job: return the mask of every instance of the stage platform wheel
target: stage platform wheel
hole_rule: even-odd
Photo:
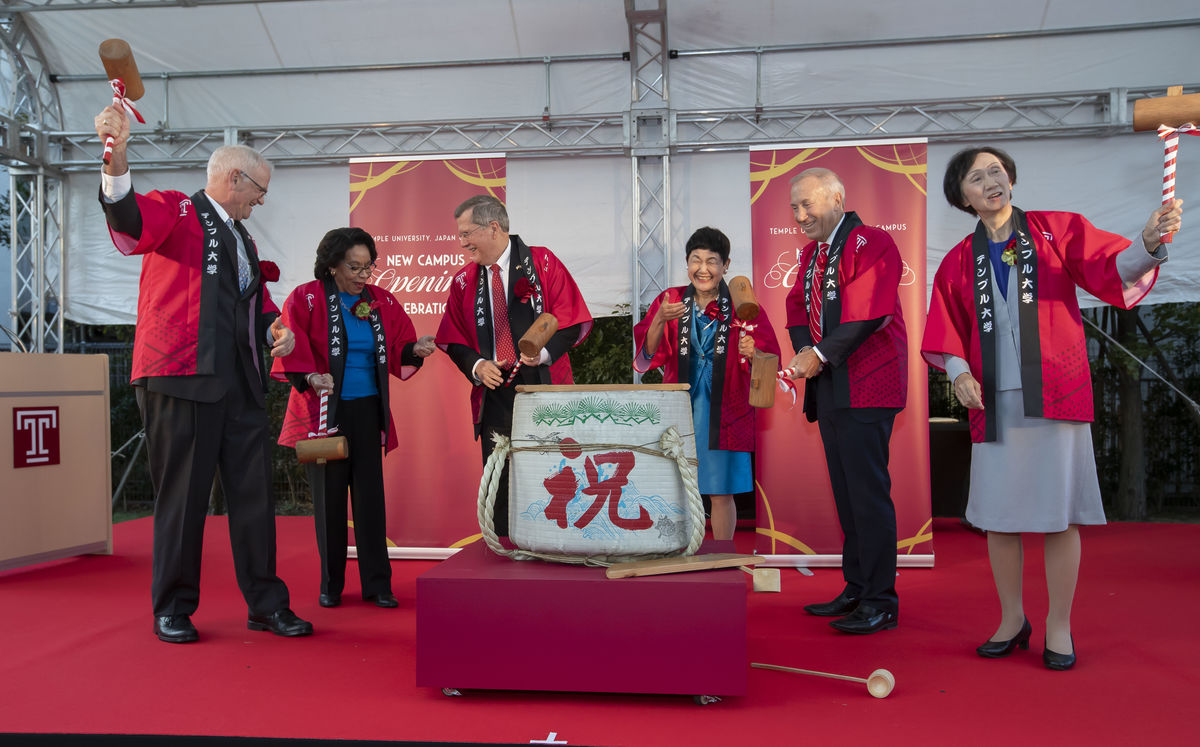
[[[721,702],[721,698],[717,696],[701,695],[693,695],[693,700],[697,705],[704,706]]]
[[[463,693],[459,690],[455,688],[444,687],[442,690],[442,695],[449,697],[462,697]]]

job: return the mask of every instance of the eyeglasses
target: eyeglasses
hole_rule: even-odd
[[[343,265],[352,275],[361,276],[369,276],[374,271],[376,267],[375,263],[363,266],[347,263]]]
[[[251,182],[261,193],[260,197],[265,197],[268,191],[267,189],[262,186],[247,173],[243,170],[240,174]]]
[[[479,230],[488,227],[481,225],[476,225],[468,231],[459,232],[458,236],[460,240],[465,240],[469,237],[474,233]]]

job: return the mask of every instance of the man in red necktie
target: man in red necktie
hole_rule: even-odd
[[[471,399],[475,436],[480,442],[484,463],[493,450],[492,433],[510,436],[515,384],[571,384],[573,379],[567,352],[586,337],[593,323],[574,280],[556,256],[545,247],[527,246],[518,235],[509,233],[509,219],[504,204],[490,195],[479,195],[462,202],[455,211],[460,246],[469,261],[452,279],[446,306],[436,337],[437,345],[448,354],[472,385]],[[536,358],[517,354],[514,342],[520,339],[542,312],[555,315],[559,329]],[[507,476],[502,474],[495,504],[494,525],[498,536],[508,534]],[[519,364],[515,378],[509,377],[513,366]]]
[[[788,328],[796,354],[788,366],[806,381],[804,409],[809,422],[818,422],[839,520],[844,535],[842,564],[846,587],[833,601],[804,607],[811,615],[839,617],[830,624],[843,632],[864,634],[897,627],[898,597],[895,587],[897,528],[888,470],[889,442],[895,415],[905,406],[907,383],[907,343],[898,290],[903,264],[895,243],[885,231],[863,224],[856,214],[844,210],[845,188],[834,172],[816,167],[801,173],[791,181],[791,205],[796,222],[811,241],[799,254],[797,279],[788,297]]]

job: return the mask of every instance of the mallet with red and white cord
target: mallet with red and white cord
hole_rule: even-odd
[[[307,439],[296,442],[295,446],[298,462],[303,463],[311,463],[324,464],[330,460],[344,459],[348,457],[348,442],[344,436],[333,436],[339,430],[335,427],[330,430],[327,426],[329,392],[323,390],[320,395],[318,423],[318,428],[316,432],[310,432]]]
[[[1175,86],[1168,89],[1167,97],[1137,99],[1134,103],[1133,130],[1138,131],[1155,130],[1164,142],[1164,167],[1162,205],[1172,204],[1175,199],[1175,176],[1180,134],[1200,135],[1196,123],[1200,121],[1200,94],[1182,94],[1182,86]],[[1160,235],[1161,243],[1172,243],[1172,233],[1168,232]]]
[[[133,115],[140,124],[146,122],[131,102],[141,98],[145,91],[130,45],[122,39],[113,38],[103,41],[99,47],[99,55],[113,91],[113,107]],[[109,163],[113,152],[114,140],[112,136],[108,136],[105,141],[103,160],[105,164]]]

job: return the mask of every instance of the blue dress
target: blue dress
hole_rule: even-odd
[[[753,488],[750,452],[709,449],[709,422],[712,399],[714,341],[718,324],[703,314],[692,314],[692,354],[689,358],[688,380],[692,405],[692,412],[698,460],[698,486],[701,494],[716,495],[750,492]],[[727,349],[727,355],[737,355],[736,346]]]

